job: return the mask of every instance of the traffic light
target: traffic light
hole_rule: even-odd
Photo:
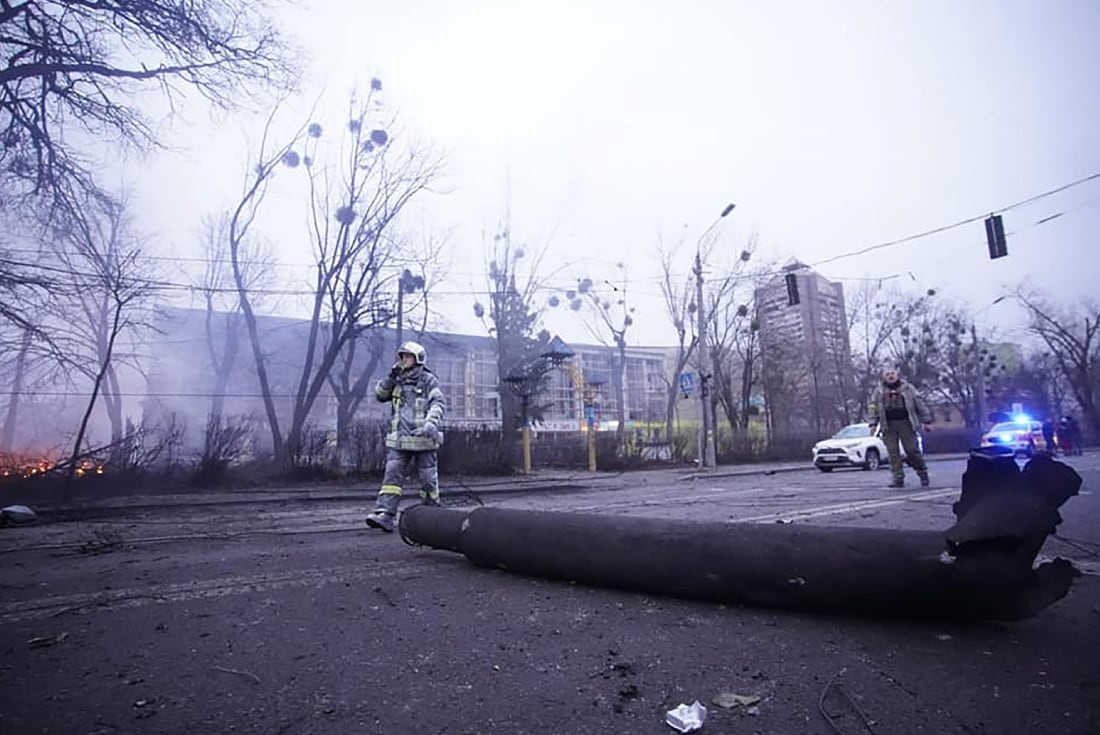
[[[1007,247],[1002,218],[1000,215],[992,215],[985,220],[985,227],[990,259],[996,259],[1007,255]]]
[[[788,305],[792,306],[800,304],[800,298],[798,289],[797,276],[793,273],[788,273],[785,277],[788,299]]]

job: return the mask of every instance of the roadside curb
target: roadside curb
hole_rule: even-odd
[[[672,483],[708,479],[723,479],[817,471],[812,463],[792,465],[747,465],[681,474],[684,469],[661,469],[590,473],[586,472],[550,473],[545,475],[469,478],[443,478],[442,498],[459,498],[472,495],[496,496],[541,493],[564,493],[599,489],[614,490],[630,484],[649,483],[655,478]],[[39,514],[58,518],[177,508],[210,508],[283,503],[372,502],[377,492],[373,485],[361,485],[336,489],[330,487],[304,488],[239,489],[213,493],[167,493],[160,495],[121,496],[60,505],[45,504],[34,508]],[[969,454],[927,455],[928,462],[965,459]],[[411,491],[405,497],[415,499],[418,493]]]
[[[788,466],[748,468],[737,470],[696,471],[686,475],[681,475],[676,479],[683,481],[707,478],[725,478],[741,476],[764,475],[819,470],[816,466],[810,463],[803,465]],[[947,461],[965,459],[969,457],[969,453],[954,453],[946,454],[924,455],[927,462]]]

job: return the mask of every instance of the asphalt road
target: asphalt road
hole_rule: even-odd
[[[1085,478],[1084,492],[1063,506],[1064,523],[1043,553],[1071,558],[1086,572],[1066,599],[1029,621],[1011,624],[924,624],[877,622],[681,601],[526,578],[478,569],[456,554],[407,547],[398,538],[364,530],[364,495],[306,500],[307,494],[249,495],[246,502],[175,505],[169,500],[111,508],[89,516],[0,531],[0,733],[672,733],[663,720],[666,709],[698,699],[711,710],[702,733],[830,733],[818,701],[831,681],[824,707],[841,733],[1100,733],[1100,499],[1100,454],[1069,459]],[[664,517],[928,529],[948,527],[964,462],[934,462],[932,489],[887,490],[887,472],[797,472],[686,479],[670,472],[563,478],[510,493],[500,484],[475,490],[482,502],[501,506]],[[725,709],[711,703],[722,692],[760,697],[758,704]]]

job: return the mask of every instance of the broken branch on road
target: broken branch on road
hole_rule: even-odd
[[[53,646],[66,640],[70,635],[66,632],[62,632],[56,635],[50,636],[33,637],[26,642],[30,648],[37,648]]]
[[[250,672],[228,668],[216,665],[212,665],[210,669],[223,673],[231,674],[250,679],[257,685],[261,683],[261,679],[256,675]]]

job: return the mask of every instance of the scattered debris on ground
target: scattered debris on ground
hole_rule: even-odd
[[[11,505],[0,509],[0,525],[10,524],[17,525],[32,523],[36,522],[37,518],[37,514],[29,507],[25,505]]]
[[[87,555],[97,555],[111,553],[123,549],[125,545],[124,539],[118,532],[107,529],[96,529],[93,533],[91,538],[84,541],[76,548],[77,553]]]
[[[732,709],[736,707],[750,707],[760,702],[762,697],[754,695],[746,695],[729,692],[721,692],[712,699],[712,703],[725,709]]]
[[[32,637],[27,642],[29,647],[34,648],[49,647],[61,643],[70,636],[67,632],[62,632],[56,635],[52,636]]]
[[[256,675],[250,672],[228,668],[212,664],[211,669],[218,672],[230,674],[246,678],[252,681],[257,685],[261,683],[261,679]]]
[[[665,720],[668,725],[681,733],[688,733],[701,729],[706,719],[707,713],[706,707],[696,700],[691,704],[682,704],[666,713]]]
[[[840,681],[846,670],[842,669],[831,677],[823,689],[819,698],[818,707],[820,713],[831,730],[838,735],[844,735],[848,731],[839,724],[853,713],[861,726],[860,731],[874,735],[874,723],[857,703]]]

